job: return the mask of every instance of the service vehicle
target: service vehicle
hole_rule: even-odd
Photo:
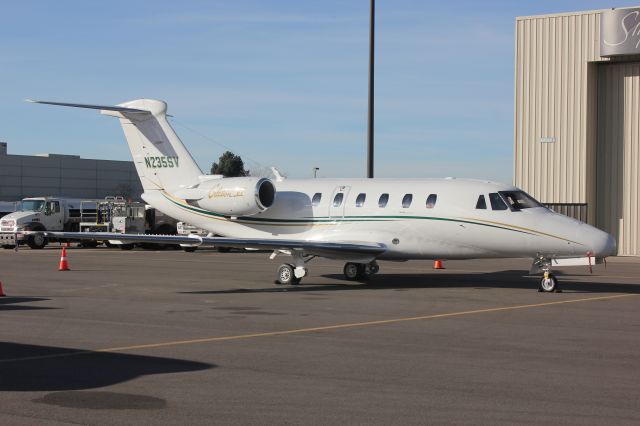
[[[150,234],[175,235],[177,225],[176,220],[166,215],[145,203],[128,200],[119,197],[108,197],[94,204],[83,201],[80,208],[81,215],[80,232],[103,233],[116,233],[123,234],[127,233]],[[122,243],[118,240],[97,238],[93,240],[82,240],[82,245],[88,247],[95,247],[102,243],[108,246],[116,245],[125,250],[131,249],[136,245]],[[144,248],[156,248],[158,247],[141,244]]]
[[[43,232],[48,231],[57,231],[74,232],[79,231],[80,218],[80,204],[82,200],[78,199],[48,196],[49,197],[32,197],[23,199],[19,204],[15,212],[5,215],[0,221],[0,243],[3,248],[13,248],[18,244],[26,244],[33,249],[43,249],[53,237],[47,237]],[[30,231],[42,231],[34,233],[25,233]],[[93,204],[95,210],[95,200]]]

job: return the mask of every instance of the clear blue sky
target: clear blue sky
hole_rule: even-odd
[[[227,147],[243,157],[249,168],[274,165],[292,177],[309,177],[316,165],[323,177],[364,176],[366,167],[368,0],[315,0],[153,1],[27,1],[3,2],[0,20],[0,139],[9,143],[9,154],[59,153],[78,154],[85,158],[130,159],[118,121],[93,112],[25,104],[23,98],[113,104],[141,97],[167,100],[176,130],[205,171]],[[512,177],[513,133],[514,24],[515,16],[627,6],[640,3],[599,1],[464,1],[378,0],[376,23],[376,177],[478,177],[510,182]],[[187,128],[207,136],[206,140]]]

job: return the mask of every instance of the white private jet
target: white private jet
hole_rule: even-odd
[[[225,178],[213,175],[204,175],[166,119],[167,104],[159,100],[139,99],[113,106],[90,105],[42,101],[31,102],[62,106],[97,109],[103,114],[119,118],[144,190],[142,197],[147,203],[171,217],[210,231],[208,237],[59,232],[47,234],[62,239],[109,239],[121,242],[170,243],[193,247],[206,245],[273,250],[272,258],[281,253],[292,256],[292,261],[279,266],[276,283],[296,284],[308,274],[307,263],[316,256],[346,261],[343,274],[350,280],[362,280],[379,271],[377,260],[503,258],[529,257],[533,259],[532,271],[543,272],[539,290],[547,292],[557,291],[557,279],[551,272],[552,266],[601,263],[604,258],[615,253],[616,243],[612,236],[589,225],[547,209],[523,191],[513,186],[478,180],[453,179],[284,179],[277,172],[274,180],[252,177]]]

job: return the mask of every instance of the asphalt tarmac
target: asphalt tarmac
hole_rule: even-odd
[[[365,284],[343,281],[341,262],[316,259],[309,264],[310,273],[297,288],[273,285],[276,268],[286,257],[270,261],[267,253],[235,253],[93,249],[68,249],[71,272],[58,272],[59,248],[0,252],[0,280],[7,296],[0,298],[0,424],[367,424],[574,424],[579,425],[640,424],[640,259],[616,257],[590,274],[584,266],[570,269],[561,278],[562,293],[538,293],[536,278],[527,277],[528,260],[445,261],[445,270],[431,270],[432,262],[381,263],[381,272]]]

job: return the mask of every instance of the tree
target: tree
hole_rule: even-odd
[[[226,177],[230,177],[249,176],[250,172],[244,169],[244,164],[240,156],[236,155],[229,151],[225,151],[219,158],[218,162],[214,162],[211,168],[211,174],[215,174],[222,175]]]

